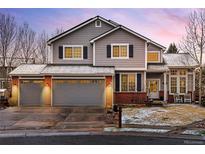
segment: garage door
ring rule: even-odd
[[[21,80],[20,85],[20,105],[23,106],[40,106],[44,103],[42,101],[42,97],[41,94],[42,96],[43,85],[43,81],[41,80]]]
[[[80,79],[82,80],[53,80],[53,106],[99,106],[103,107],[104,105],[104,95],[105,85],[104,80],[84,80]]]

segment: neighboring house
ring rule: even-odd
[[[18,67],[9,74],[12,76],[12,98],[15,103],[22,106],[99,106],[107,108],[111,108],[115,104],[132,104],[143,103],[147,100],[147,96],[154,99],[160,99],[165,101],[172,102],[174,93],[178,93],[182,96],[189,92],[193,94],[194,88],[195,75],[194,70],[197,64],[188,54],[164,54],[165,47],[140,34],[133,31],[124,26],[110,20],[107,20],[99,16],[96,16],[48,40],[48,44],[50,47],[50,64],[44,65],[30,64],[25,64]]]
[[[2,57],[0,57],[0,89],[6,89],[10,88],[10,83],[11,79],[9,75],[9,73],[24,62],[24,59],[22,58],[17,57],[13,58],[12,62],[10,65],[9,62],[11,62],[10,57],[7,57],[6,59],[6,63],[4,67],[2,65]],[[33,63],[33,59],[29,59],[29,63]]]

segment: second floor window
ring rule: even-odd
[[[123,58],[121,59],[126,58],[130,57],[128,55],[128,49],[129,45],[127,44],[121,44],[117,45],[119,44],[114,44],[110,47],[112,47],[112,57],[113,59],[118,58]]]
[[[82,59],[83,59],[83,47],[81,46],[65,46],[64,49],[64,59],[79,59],[77,60]]]
[[[147,56],[147,62],[150,63],[148,62],[153,63],[160,62],[160,55],[158,51],[148,51]]]

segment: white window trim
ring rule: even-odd
[[[114,43],[116,44],[111,44],[111,59],[129,59],[129,44],[127,43]],[[127,57],[113,57],[113,46],[127,46]]]
[[[158,61],[148,61],[148,60],[147,58],[147,63],[160,63],[161,61],[161,59],[160,54],[161,56],[160,51],[149,51],[148,50],[147,55],[150,53],[158,53]]]
[[[63,60],[83,60],[83,45],[63,45]],[[82,50],[81,54],[81,58],[65,58],[65,48],[68,47],[72,47],[70,48],[77,47],[81,47],[81,52]],[[73,52],[73,51],[72,50],[72,52]]]
[[[120,90],[119,91],[123,93],[123,92],[127,93],[128,92],[137,92],[137,79],[136,78],[138,73],[133,73],[129,72],[131,73],[120,73]],[[128,75],[128,86],[127,84],[128,91],[122,91],[121,89],[122,75]],[[131,74],[135,75],[135,91],[129,91],[129,74]]]
[[[102,24],[101,20],[100,20],[96,20],[95,23],[95,27],[99,27],[101,27],[102,25]],[[99,21],[100,23],[100,25],[98,26],[97,23]]]
[[[176,77],[177,79],[177,94],[182,95],[186,94],[187,92],[188,94],[188,80],[187,82],[188,78],[188,72],[186,69],[186,75],[180,75],[179,72],[181,70],[177,69],[176,68],[177,72],[177,75],[171,75],[171,71],[170,69],[169,76],[169,94],[173,95],[176,93],[172,93],[171,90],[171,77]],[[180,77],[185,77],[186,79],[186,92],[184,93],[180,93]]]

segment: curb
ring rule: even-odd
[[[94,132],[82,131],[78,132],[74,131],[76,132],[69,132],[65,130],[63,131],[56,130],[50,131],[43,130],[43,131],[30,130],[26,130],[22,131],[23,130],[17,131],[17,129],[14,133],[14,131],[0,132],[0,139],[2,138],[19,137],[29,137],[46,136],[65,136],[63,135],[75,136],[90,135],[94,135],[99,134],[101,133]]]
[[[201,137],[200,136],[186,135],[171,135],[173,136],[159,134],[147,133],[126,132],[103,132],[85,131],[73,131],[63,130],[59,130],[55,129],[57,130],[20,130],[4,131],[0,131],[0,139],[2,138],[21,137],[29,137],[54,136],[81,136],[86,135],[84,136],[93,135],[111,135],[115,136],[119,135],[134,136],[154,137],[165,138],[172,138],[179,139],[190,140],[203,141],[205,144],[205,136]]]

